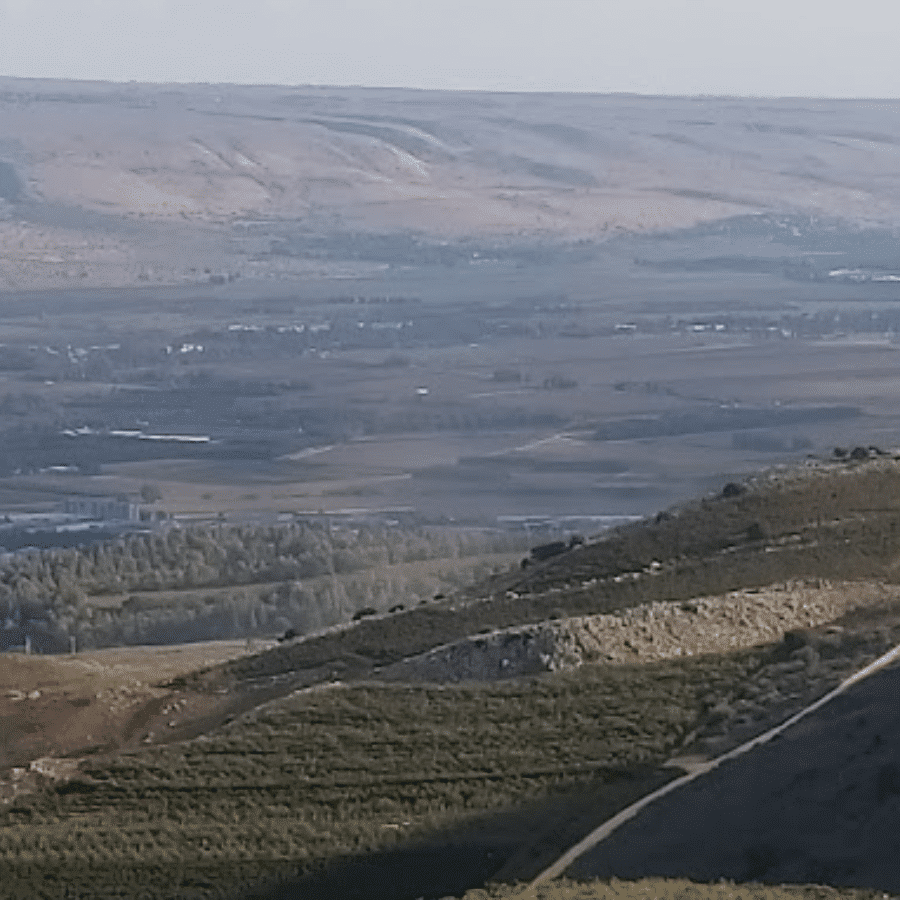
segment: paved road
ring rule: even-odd
[[[887,668],[859,683],[769,742],[718,767],[651,805],[569,866],[567,874],[576,877],[617,877],[629,879],[652,875],[714,881],[722,877],[740,881],[824,883],[900,891],[900,667]]]

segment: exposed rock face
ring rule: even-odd
[[[575,617],[492,632],[459,641],[384,668],[379,674],[380,679],[444,681],[493,680],[571,668],[587,663],[627,663],[719,652],[778,641],[791,631],[825,624],[856,608],[900,600],[900,588],[874,583],[830,584],[815,585],[791,583],[760,590],[747,590],[684,602],[649,603],[614,614]]]

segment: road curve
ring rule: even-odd
[[[645,796],[602,824],[550,865],[519,896],[525,900],[538,884],[561,875],[629,878],[653,875],[713,880],[723,876],[739,880],[816,881],[900,891],[900,838],[892,825],[900,811],[900,755],[893,752],[900,740],[900,668],[882,671],[900,659],[897,646],[779,725],[712,760],[679,763],[687,773]],[[859,834],[886,815],[882,836],[888,845],[876,851],[870,838],[864,841]],[[829,704],[829,717],[806,718]],[[738,759],[757,747],[762,752]],[[881,675],[866,685],[861,684],[877,673]],[[795,814],[784,817],[785,805]],[[638,821],[637,814],[652,806]]]

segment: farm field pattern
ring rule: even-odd
[[[900,641],[899,411],[898,104],[849,102],[60,82],[0,78],[0,546],[0,576],[1,646],[49,652],[0,654],[0,897],[500,898],[520,895],[529,879],[605,818],[679,774],[671,759],[712,757],[782,720]],[[819,760],[753,764],[756,830],[782,795],[831,832],[828,854],[815,852],[816,831],[797,824],[792,860],[776,833],[749,836],[724,787],[706,797],[738,835],[696,863],[657,836],[652,859],[620,836],[533,897],[881,897],[900,888],[888,873],[889,841],[867,846],[861,820],[892,821],[900,788],[888,746],[896,729],[877,686],[893,684],[893,668],[812,735],[832,749]],[[58,526],[62,509],[97,497],[141,507],[139,521]],[[677,832],[686,814],[675,806],[633,833]],[[531,545],[582,536],[552,559],[526,558]],[[854,783],[827,787],[844,768]]]
[[[3,309],[0,424],[11,446],[0,459],[4,496],[23,507],[54,503],[67,493],[129,493],[153,479],[163,492],[162,510],[185,516],[402,509],[470,521],[496,521],[496,515],[644,515],[707,489],[715,478],[842,445],[889,443],[895,430],[896,249],[890,104],[379,91],[62,83],[6,79],[0,86],[0,109],[8,136],[0,147]],[[129,432],[210,438],[208,443],[177,444],[184,460],[171,465],[173,444],[108,435]],[[626,426],[640,417],[659,420],[655,429]]]

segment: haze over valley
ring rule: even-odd
[[[865,900],[900,891],[891,839],[862,835],[860,821],[890,837],[899,798],[892,649],[900,639],[898,480],[900,476],[900,100],[779,99],[65,81],[0,77],[0,784],[0,896],[414,898],[541,896],[710,896],[722,876],[771,898],[837,896]],[[572,856],[579,840],[653,791],[724,762],[718,772]],[[793,716],[804,720],[761,753],[742,750]]]
[[[156,511],[194,517],[391,509],[482,524],[523,516],[625,517],[645,514],[714,487],[723,476],[844,446],[892,445],[894,433],[897,162],[892,102],[652,98],[624,95],[503,94],[375,89],[114,84],[6,79],[0,85],[4,131],[0,160],[5,407],[0,412],[8,438],[0,465],[9,511],[49,511],[70,494],[129,495],[151,482],[163,493]]]
[[[480,267],[534,260],[536,243],[548,252],[580,239],[595,247],[616,232],[655,232],[759,213],[796,214],[868,225],[896,225],[896,104],[891,101],[770,100],[357,89],[117,84],[0,79],[4,129],[0,175],[4,237],[3,284],[9,289],[192,283],[214,275],[262,279],[380,276],[398,269],[481,260]]]

